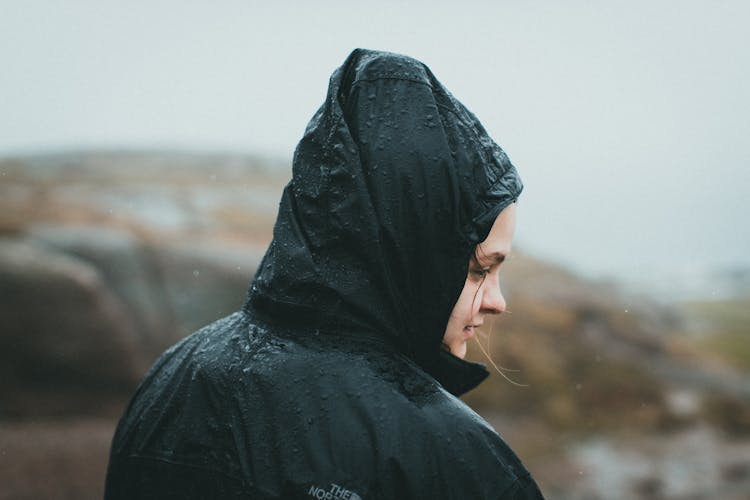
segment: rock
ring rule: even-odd
[[[20,238],[1,238],[0,243],[0,322],[3,326],[0,335],[0,416],[57,415],[106,412],[111,406],[121,404],[123,396],[132,390],[142,370],[137,349],[137,327],[121,301],[109,290],[98,271],[91,265],[77,258],[54,251]]]
[[[141,241],[131,232],[115,228],[76,225],[72,226],[38,226],[28,230],[31,240],[84,261],[97,270],[110,291],[116,295],[133,325],[143,359],[152,359],[182,336],[177,327],[173,307],[166,294],[162,263],[164,259],[157,250]]]
[[[254,245],[185,238],[169,242],[146,242],[126,230],[94,226],[43,226],[31,229],[29,233],[34,240],[85,261],[97,269],[110,290],[119,298],[135,326],[139,346],[148,365],[167,347],[186,335],[210,322],[236,311],[243,303],[248,285],[264,250]]]
[[[0,416],[47,415],[106,412],[108,407],[122,405],[146,370],[167,347],[200,327],[237,310],[243,303],[248,284],[262,254],[262,249],[252,245],[187,240],[154,246],[123,230],[85,226],[35,227],[25,236],[0,238],[0,322],[3,326],[0,343]]]
[[[177,326],[182,335],[186,335],[215,320],[238,310],[244,302],[247,289],[265,249],[254,245],[242,244],[232,245],[220,242],[201,242],[197,240],[186,240],[179,243],[165,244],[156,251],[160,271],[164,278],[165,292],[177,319]]]

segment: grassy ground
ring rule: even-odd
[[[693,331],[690,336],[695,347],[715,356],[736,368],[745,371],[750,371],[750,298],[733,300],[689,302],[683,305],[684,314],[689,319]]]

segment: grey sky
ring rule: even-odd
[[[0,154],[94,147],[166,148],[259,153],[289,159],[309,117],[323,100],[329,74],[355,46],[402,52],[425,61],[446,87],[475,112],[518,167],[527,188],[519,203],[516,246],[592,275],[638,278],[729,265],[750,266],[749,194],[750,76],[749,3],[742,1],[624,1],[610,2],[508,1],[455,3],[433,2],[148,1],[143,2],[83,1],[0,1],[0,108]]]

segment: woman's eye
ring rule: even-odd
[[[470,274],[475,277],[479,279],[481,279],[485,277],[489,271],[489,269],[485,268],[476,268],[470,270]]]

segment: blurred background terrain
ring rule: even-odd
[[[269,240],[281,189],[289,178],[294,147],[325,94],[329,75],[355,46],[404,53],[424,61],[447,88],[474,112],[516,165],[524,182],[513,252],[501,277],[511,313],[489,323],[480,340],[499,370],[465,400],[491,422],[520,455],[550,499],[750,499],[750,167],[749,3],[742,0],[641,0],[498,2],[494,0],[381,2],[262,0],[111,2],[91,0],[0,2],[0,499],[100,499],[109,444],[116,420],[145,370],[165,347],[197,328],[237,309]],[[468,356],[490,363],[476,343]]]
[[[244,300],[245,289],[271,237],[277,202],[290,171],[268,160],[237,155],[99,151],[19,156],[0,158],[0,405],[0,498],[96,498],[101,495],[109,445],[116,420],[146,369],[165,348],[199,327],[236,310]],[[517,245],[503,272],[503,282],[511,313],[494,319],[479,339],[506,376],[523,386],[511,384],[498,373],[464,399],[493,424],[525,460],[549,498],[746,498],[750,488],[750,297],[740,285],[732,297],[662,303],[621,289],[613,283],[587,280],[555,264],[534,258]],[[489,363],[477,346],[472,344],[469,357]]]

